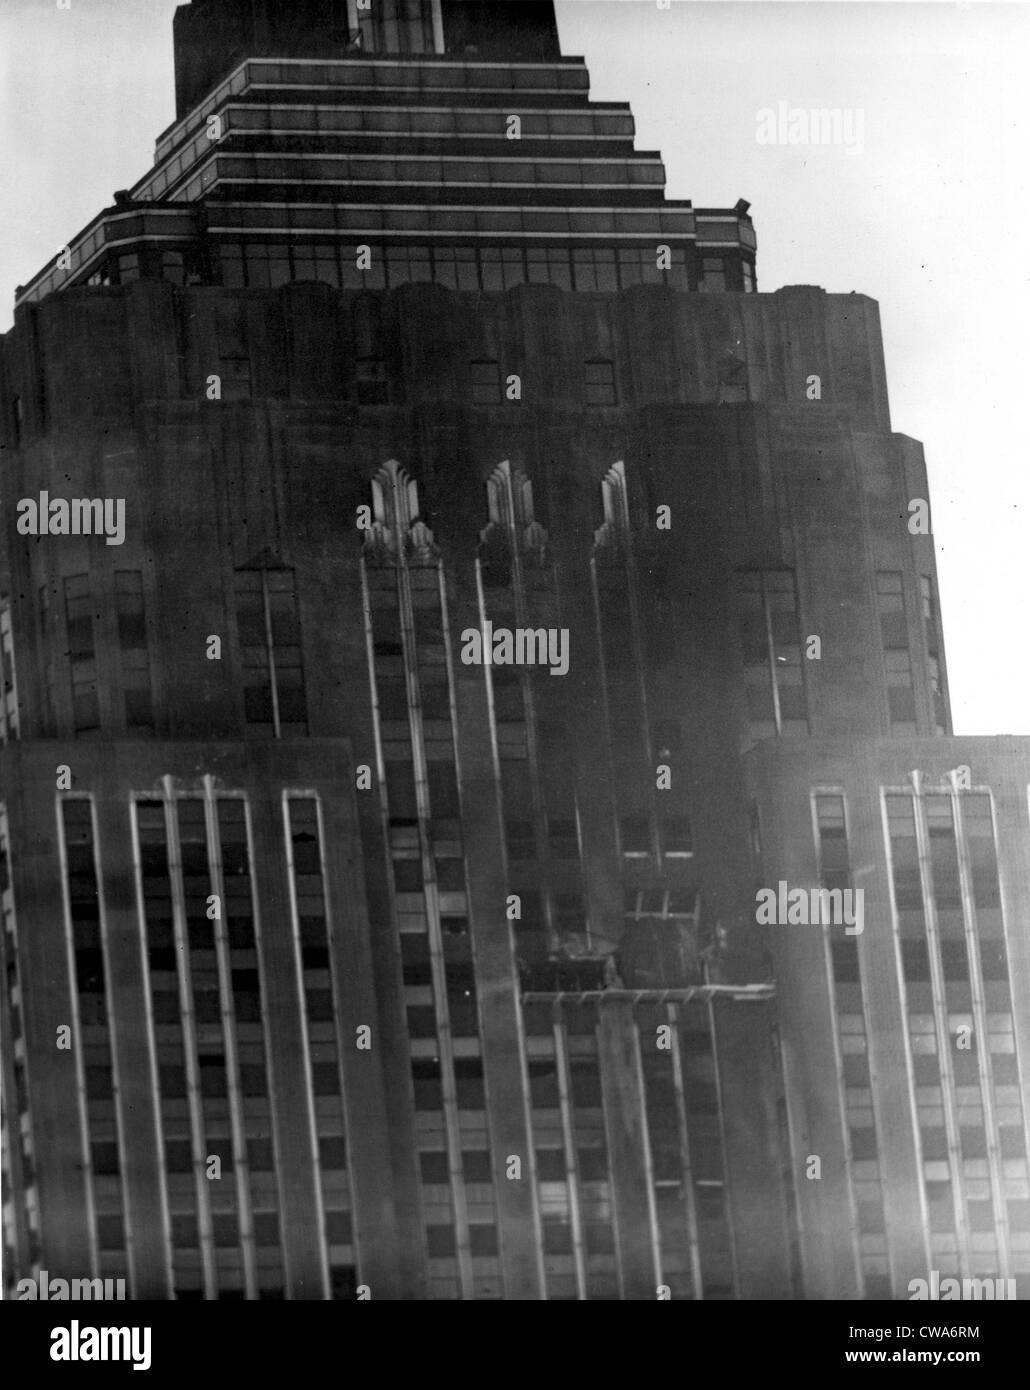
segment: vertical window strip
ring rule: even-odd
[[[303,660],[294,570],[269,566],[248,570],[236,570],[235,581],[238,631],[244,670],[245,719],[248,726],[276,739],[308,734]]]
[[[936,903],[934,892],[930,839],[921,780],[918,773],[913,773],[913,787],[897,792],[883,792],[886,839],[889,849],[895,922],[899,919],[897,879],[894,866],[905,837],[898,834],[898,829],[909,829],[899,818],[899,813],[904,810],[914,835],[924,927],[923,941],[927,952],[930,996],[940,1078],[952,1208],[960,1269],[964,1275],[970,1273],[970,1232],[963,1192],[963,1177],[960,1157],[961,1143],[956,1106],[954,1070],[952,1064],[946,986],[942,968]],[[912,1017],[908,982],[903,977],[902,990],[909,1021]]]
[[[52,632],[51,583],[45,583],[39,587],[37,610],[39,618],[39,661],[40,689],[42,693],[42,732],[45,737],[51,737],[55,732],[53,693],[55,686],[55,668],[54,653],[56,645]]]
[[[343,1052],[339,1007],[332,965],[331,928],[325,881],[324,838],[319,797],[313,792],[289,791],[282,794],[290,879],[291,910],[304,1028],[305,1061],[312,1088],[311,1142],[314,1156],[316,1188],[320,1202],[320,1224],[324,1234],[323,1271],[332,1295],[342,1295],[345,1282],[355,1286],[360,1279],[360,1253],[349,1163],[345,1156],[347,1138]],[[323,1134],[326,1095],[323,1087],[315,1084],[315,1057],[331,1056],[336,1078],[336,1105]],[[328,1006],[323,1008],[308,983],[311,974],[328,976],[328,990]],[[344,1170],[343,1189],[330,1172]],[[328,1043],[314,1033],[331,1032]],[[317,953],[315,967],[308,967],[312,953]]]
[[[88,573],[64,578],[64,594],[67,646],[71,684],[73,727],[76,733],[92,732],[100,727],[93,605]]]
[[[76,1072],[82,1165],[86,1198],[86,1218],[89,1232],[91,1276],[99,1278],[101,1266],[99,1201],[92,1155],[89,1052],[95,1045],[101,1049],[107,1064],[96,1068],[101,1090],[114,1095],[113,1061],[106,1025],[88,1025],[103,1033],[103,1042],[87,1044],[82,1015],[83,1006],[80,968],[96,967],[96,957],[100,956],[100,905],[92,800],[90,796],[58,794],[55,805],[70,991],[70,1024]],[[80,960],[80,940],[86,940],[85,950],[95,953],[92,961]],[[94,928],[81,927],[91,909],[96,913]],[[103,960],[99,967],[103,979]],[[124,1189],[119,1194],[124,1204]],[[124,1224],[124,1205],[121,1214]]]
[[[447,1131],[455,1221],[455,1241],[459,1279],[463,1298],[473,1297],[474,1288],[468,1208],[461,1152],[461,1132],[454,1044],[436,868],[430,841],[432,812],[429,795],[427,752],[418,690],[419,669],[412,573],[408,568],[402,549],[398,573],[401,631],[411,695],[409,702],[416,803],[433,993],[435,998],[443,1107]],[[437,564],[433,571],[434,583],[439,587],[441,572]]]
[[[758,739],[775,734],[794,735],[810,733],[804,675],[804,662],[800,632],[798,599],[794,571],[784,570],[744,570],[738,572],[737,598],[752,737]]]
[[[655,770],[643,637],[625,464],[620,460],[609,469],[601,483],[604,523],[598,532],[590,565],[601,666],[604,706],[612,769],[616,776],[612,799],[619,810],[616,826],[621,855],[646,851],[660,864],[662,848],[653,793]],[[631,849],[627,839],[627,822],[646,821],[646,841],[643,830]],[[632,762],[643,761],[638,774],[631,766],[619,771],[620,762],[625,764],[627,747],[633,749]],[[648,792],[634,795],[628,789],[645,786]],[[621,611],[622,625],[614,623],[612,613]]]
[[[905,601],[903,576],[900,571],[878,571],[876,575],[877,604],[888,696],[889,712],[892,733],[917,732],[917,720],[907,611]]]
[[[535,692],[528,668],[495,667],[485,667],[493,742],[495,746],[510,880],[513,850],[529,851],[528,857],[535,860],[543,913],[543,928],[552,947],[557,944],[550,845],[541,765]],[[524,629],[532,625],[521,545],[526,528],[534,522],[531,485],[523,473],[506,462],[493,471],[487,486],[492,531],[495,527],[507,562],[494,568],[477,558],[477,587],[482,625],[489,619],[498,625]],[[522,735],[518,743],[508,743],[508,735]],[[505,584],[487,584],[490,578],[505,579]]]
[[[154,991],[152,986],[149,941],[149,930],[144,873],[143,843],[137,797],[130,797],[130,826],[140,951],[141,977],[144,983],[144,1003],[148,1051],[150,1091],[155,1100],[153,1115],[153,1138],[160,1169],[160,1198],[163,1229],[158,1233],[162,1242],[164,1270],[170,1290],[175,1291],[175,1271],[173,1255],[172,1220],[160,1079],[160,1066]]]
[[[698,1218],[693,1164],[691,1158],[682,1045],[683,1041],[680,1025],[682,1007],[669,1002],[666,1006],[666,1020],[671,1032],[671,1076],[675,1100],[675,1122],[684,1195],[691,1295],[694,1300],[701,1300],[704,1296],[698,1229]]]
[[[223,923],[215,939],[226,946],[229,982],[224,1001],[227,1014],[232,1018],[240,1071],[240,1111],[244,1130],[239,1160],[250,1182],[240,1182],[240,1190],[247,1195],[251,1215],[258,1296],[282,1297],[284,1277],[278,1184],[276,1180],[275,1132],[272,1117],[268,1038],[265,1025],[264,982],[259,953],[260,919],[254,881],[253,829],[247,796],[227,791],[218,793],[209,807],[209,855],[221,874]],[[209,796],[213,784],[205,783]]]
[[[557,1076],[560,1121],[565,1162],[574,1274],[577,1300],[587,1300],[586,1247],[583,1226],[583,1215],[577,1144],[572,1112],[568,1040],[566,1036],[561,1006],[555,1003],[553,1013],[553,1029],[554,1051]]]
[[[7,598],[0,600],[0,741],[5,743],[18,737],[19,729],[18,699],[13,640],[11,606]]]
[[[943,667],[943,656],[938,607],[933,577],[920,574],[920,596],[931,688],[931,698],[934,714],[935,732],[940,735],[947,734],[947,695]]]
[[[618,1258],[610,1159],[604,1116],[602,1079],[596,1029],[597,1025],[596,1004],[564,1010],[564,1021],[570,1044],[567,1058],[570,1107],[579,1178],[579,1197],[587,1261],[587,1294],[589,1298],[618,1298],[620,1294]],[[571,1044],[571,1034],[576,1034],[576,1044]]]
[[[5,1116],[4,1139],[10,1143],[13,1154],[16,1144],[20,1151],[22,1178],[22,1207],[13,1218],[17,1230],[25,1229],[28,1233],[28,1264],[34,1263],[38,1253],[38,1219],[29,1191],[35,1188],[35,1153],[30,1086],[23,1046],[20,1056],[16,1047],[12,1049],[12,1065],[15,1093],[9,1100]],[[16,913],[12,876],[9,827],[6,806],[0,802],[0,929],[3,939],[3,948],[0,954],[5,966],[5,984],[14,1041],[24,1036],[22,1020],[24,1008],[21,985]],[[14,1241],[14,1248],[21,1253],[21,1239]]]
[[[990,1062],[988,1006],[979,950],[980,934],[974,890],[970,849],[966,828],[965,804],[976,795],[958,791],[957,778],[953,778],[950,793],[967,955],[970,974],[972,1011],[991,1194],[994,1211],[994,1232],[997,1245],[999,1275],[1004,1278],[1012,1275],[1003,1166],[999,1146],[999,1132]],[[995,820],[990,792],[985,791],[990,815],[991,843],[996,846]]]
[[[180,827],[184,803],[195,806],[200,814],[192,815],[193,853],[201,859],[205,884],[191,920],[197,923],[199,941],[206,941],[209,934],[215,962],[219,1039],[224,1061],[230,1144],[237,1223],[237,1240],[240,1253],[243,1297],[251,1300],[258,1297],[258,1276],[255,1243],[255,1226],[247,1147],[246,1120],[247,1096],[251,1088],[243,1084],[241,1054],[243,1050],[238,1034],[229,933],[229,900],[226,889],[220,815],[223,806],[230,805],[246,811],[244,798],[231,794],[215,794],[213,777],[204,776],[202,798],[179,798]],[[263,1040],[258,1046],[266,1096],[269,1090]],[[224,1140],[211,1136],[204,1145],[210,1153],[224,1149]],[[244,822],[246,864],[232,866],[238,871],[250,868],[249,839]],[[217,914],[212,918],[208,907],[212,895],[216,900]],[[220,1097],[213,1097],[212,1113],[221,1111]],[[206,1036],[214,1032],[210,1022],[201,1030]]]
[[[374,689],[377,681],[377,642],[384,605],[376,603],[378,593],[386,599],[396,592],[396,625],[389,623],[389,646],[400,646],[403,661],[414,797],[411,807],[416,823],[419,871],[426,916],[426,946],[435,1017],[441,1107],[444,1119],[449,1189],[453,1211],[459,1292],[462,1298],[472,1298],[473,1286],[469,1228],[462,1162],[453,1046],[448,1005],[446,968],[434,863],[429,840],[430,809],[426,753],[418,695],[418,669],[411,583],[405,559],[408,519],[404,509],[417,511],[417,498],[410,495],[413,485],[400,470],[379,482],[384,502],[383,523],[393,537],[392,564],[371,566],[365,556],[362,560],[362,579],[366,605],[366,639]],[[385,759],[380,700],[374,699],[377,743],[388,845],[393,814],[397,808],[389,789],[391,766]],[[431,1083],[425,1059],[412,1057],[418,1106],[418,1078],[427,1071],[426,1082]],[[390,889],[396,912],[397,858],[392,855],[395,879]],[[395,577],[396,588],[386,579],[386,575]]]
[[[698,1022],[688,1053],[691,1057],[691,1081],[687,1088],[688,1126],[698,1211],[698,1227],[705,1297],[740,1298],[737,1245],[731,1216],[725,1152],[724,1111],[716,1043],[715,1002],[705,1004],[689,1005],[681,1019],[681,1030],[686,1032],[692,1011]]]
[[[188,932],[181,872],[182,864],[171,777],[164,779],[163,796],[136,796],[132,803],[139,846],[141,911],[145,925],[148,985],[154,1009],[162,1132],[165,1148],[165,1189],[171,1218],[173,1278],[177,1297],[196,1295],[215,1300],[218,1291],[212,1216],[206,1168],[205,1126],[199,1071]],[[179,1211],[180,1197],[170,1173],[185,1171],[178,1158],[183,1128],[187,1134],[189,1170],[193,1173],[194,1211]],[[166,990],[156,990],[153,974],[175,974],[175,987],[169,1010]],[[194,1255],[199,1265],[199,1285],[195,1282]]]
[[[115,571],[115,599],[125,710],[126,724],[130,732],[152,731],[154,725],[142,572],[134,571]]]
[[[676,1112],[669,1105],[669,1068],[666,1060],[654,1048],[655,1032],[651,1026],[654,1010],[647,1005],[633,1009],[632,1044],[636,1085],[633,1089],[637,1097],[642,1143],[641,1147],[648,1208],[648,1234],[657,1282],[683,1290],[679,1267],[681,1251],[677,1248],[686,1230],[685,1211],[673,1209],[675,1218],[671,1223],[666,1218],[668,1205],[663,1199],[671,1192],[670,1181],[682,1187],[678,1142],[673,1151],[674,1162],[669,1164],[668,1121]],[[669,1179],[669,1169],[675,1169],[675,1178]]]
[[[842,1015],[860,1014],[865,1024],[865,1002],[857,938],[844,936],[833,940],[826,934],[828,985],[835,1022],[834,1045],[841,1097],[845,1113],[845,1138],[848,1160],[848,1191],[859,1241],[853,1252],[860,1267],[867,1299],[877,1297],[883,1290],[871,1281],[883,1278],[861,1250],[862,1236],[885,1233],[882,1182],[880,1177],[881,1147],[876,1105],[869,1073],[868,1047],[861,1053],[846,1052],[841,1028]],[[812,805],[820,883],[829,891],[853,889],[846,800],[842,789],[830,788],[812,791]],[[856,1156],[854,1134],[849,1115],[849,1093],[870,1092],[870,1126],[861,1126],[869,1130],[877,1168],[877,1178],[863,1177],[860,1200],[856,1163],[867,1165],[874,1161],[866,1152]],[[844,1001],[841,996],[845,992],[852,997]],[[849,1070],[860,1074],[849,1077]]]

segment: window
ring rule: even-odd
[[[851,882],[844,799],[840,794],[816,794],[815,801],[820,879],[823,886],[829,890],[849,888]]]
[[[17,687],[13,646],[12,619],[9,601],[3,598],[0,602],[0,741],[5,742],[18,736],[19,719]]]
[[[161,255],[161,278],[182,287],[186,282],[186,268],[184,254],[180,251],[163,251]]]
[[[436,247],[434,251],[434,279],[439,283],[458,291],[479,289],[479,274],[475,247]]]
[[[288,245],[249,244],[245,249],[247,269],[247,282],[250,287],[265,288],[273,288],[287,283],[291,277],[291,270]]]
[[[615,291],[618,287],[618,279],[616,266],[616,253],[613,249],[599,248],[575,248],[572,254],[573,267],[575,278],[575,289],[582,291]],[[656,262],[653,255],[652,263]]]
[[[484,291],[500,291],[525,282],[526,274],[524,252],[521,247],[481,247],[480,256],[482,279],[482,287]]]
[[[752,736],[757,739],[777,734],[808,734],[807,706],[803,681],[802,657],[794,576],[792,570],[744,571],[738,575],[738,608],[748,701],[748,710]]]
[[[910,928],[904,920],[904,914],[911,913],[916,915],[910,929],[922,933],[923,894],[919,860],[913,799],[909,794],[890,794],[885,797],[890,845],[893,889],[896,909],[902,917],[902,931],[904,936]],[[925,950],[925,941],[915,941],[914,945]]]
[[[726,270],[724,258],[718,257],[702,257],[701,264],[701,275],[698,289],[704,292],[720,292],[726,290]]]
[[[93,623],[93,613],[88,575],[83,574],[66,578],[64,584],[67,632],[67,642],[72,688],[73,724],[76,733],[97,730],[100,724],[97,688],[97,671]]]
[[[552,284],[564,289],[572,289],[572,283],[568,250],[564,248],[534,246],[526,249],[527,279],[532,283],[545,283]]]
[[[12,411],[14,422],[14,434],[15,446],[20,448],[22,440],[22,434],[24,419],[24,411],[22,399],[20,395],[14,395],[12,399]]]
[[[478,405],[492,405],[501,403],[503,399],[500,364],[495,360],[478,360],[470,363],[470,375],[472,403]]]
[[[755,291],[755,285],[754,268],[750,261],[745,260],[742,262],[743,280],[743,287],[745,292],[750,293]]]
[[[251,731],[270,737],[281,738],[308,734],[299,620],[294,574],[292,569],[267,567],[237,570],[235,578],[238,631],[244,671],[245,720]]]
[[[979,924],[983,943],[987,936],[987,913],[1000,907],[1001,900],[996,856],[991,798],[989,794],[966,792],[962,798],[964,826],[970,860],[973,896],[980,916]],[[993,938],[1003,937],[1001,923],[991,921],[989,935]]]
[[[588,406],[613,406],[617,404],[614,364],[608,359],[595,359],[585,363],[586,399]]]
[[[928,660],[930,682],[935,721],[935,734],[942,735],[947,733],[947,699],[941,661],[941,646],[938,611],[933,581],[930,576],[920,575],[921,607]]]
[[[234,288],[244,287],[245,279],[243,252],[242,244],[222,244],[218,249],[218,256],[221,273],[221,283],[223,287]]]
[[[620,285],[623,289],[639,283],[672,284],[685,288],[684,254],[681,248],[672,248],[672,268],[668,271],[659,269],[657,248],[653,244],[645,247],[633,248],[620,248],[617,253]]]
[[[876,577],[877,604],[879,613],[891,728],[893,733],[916,733],[916,708],[902,572],[878,571]]]
[[[391,246],[386,249],[386,262],[389,288],[393,288],[401,284],[412,282],[427,282],[432,280],[433,276],[428,246]]]
[[[116,608],[127,725],[130,731],[148,731],[153,729],[153,719],[141,571],[115,571]]]
[[[389,383],[386,363],[384,359],[375,357],[363,357],[356,360],[355,370],[358,404],[368,406],[385,405],[389,403]]]

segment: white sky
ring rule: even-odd
[[[1030,389],[1030,276],[1024,247],[1030,222],[1027,93],[1030,4],[770,3],[676,0],[663,12],[654,0],[557,0],[564,51],[587,58],[595,99],[629,100],[637,121],[637,147],[663,151],[670,195],[713,207],[749,198],[758,236],[758,276],[762,291],[797,282],[868,294],[881,304],[893,428],[922,440],[926,450],[956,733],[1030,733],[1030,642],[1016,636],[1029,599],[1027,549],[1030,490],[1022,415]],[[174,117],[171,20],[177,0],[72,0],[68,11],[52,0],[3,0],[0,4],[0,186],[6,195],[0,247],[0,332],[10,325],[14,285],[28,279],[121,188],[132,185],[151,164],[154,138]],[[790,106],[864,111],[864,148],[761,145],[756,138],[756,112],[784,101]]]

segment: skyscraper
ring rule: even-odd
[[[6,1268],[12,1281],[43,1267],[64,1277],[126,1277],[131,1298],[617,1299],[895,1297],[931,1269],[1010,1276],[1030,1270],[1023,1063],[1029,1014],[1027,791],[1023,745],[952,739],[931,537],[911,522],[928,491],[920,446],[891,431],[876,304],[802,285],[758,295],[749,204],[719,210],[666,200],[660,156],[634,150],[628,109],[590,101],[583,63],[560,54],[552,4],[372,0],[372,5],[195,0],[175,16],[177,121],[158,138],[155,165],[18,293],[15,328],[0,343],[3,442],[3,906]],[[756,922],[756,891],[778,885],[868,892],[862,926]]]

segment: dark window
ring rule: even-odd
[[[701,261],[701,274],[699,289],[706,292],[720,292],[726,290],[726,264],[724,259],[720,257],[703,257]]]
[[[121,666],[126,709],[126,720],[130,731],[149,731],[153,729],[153,718],[142,578],[141,571],[115,571],[115,592]]]
[[[495,360],[471,361],[470,366],[471,400],[474,405],[492,405],[502,403],[503,397],[500,364]]]
[[[462,1157],[464,1178],[467,1183],[490,1183],[493,1178],[493,1171],[489,1151],[478,1150],[476,1151],[464,1151]]]
[[[238,632],[244,671],[244,700],[246,723],[254,732],[277,738],[307,735],[306,701],[298,607],[294,573],[291,569],[264,567],[238,570],[235,577]]]
[[[433,1151],[419,1154],[421,1177],[423,1183],[431,1185],[443,1185],[449,1182],[449,1169],[447,1156],[445,1152]]]
[[[352,1240],[353,1236],[351,1216],[349,1212],[329,1211],[326,1215],[326,1234],[328,1242],[332,1244],[349,1244]]]
[[[796,588],[792,570],[743,571],[738,574],[738,614],[744,663],[749,716],[752,736],[757,739],[777,734],[806,734],[808,730],[807,709],[803,677],[803,659]]]
[[[119,1250],[124,1247],[125,1242],[123,1218],[119,1215],[102,1215],[97,1217],[98,1244],[102,1250]]]
[[[91,599],[89,577],[85,574],[65,578],[64,585],[67,631],[67,644],[72,686],[73,720],[76,732],[86,732],[99,728],[99,707],[97,691],[97,668],[94,641],[94,611]]]
[[[588,406],[613,406],[617,404],[617,396],[614,364],[608,359],[595,359],[585,363],[585,379],[586,401]]]
[[[358,404],[366,406],[385,405],[389,403],[389,381],[386,362],[383,358],[366,357],[357,359],[355,366],[355,374]]]

